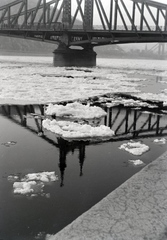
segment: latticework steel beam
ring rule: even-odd
[[[28,7],[31,0],[16,0],[9,4],[0,7],[0,34],[46,41],[61,41],[66,38],[66,46],[74,45],[83,47],[89,44],[93,46],[111,44],[138,42],[167,42],[167,4],[163,4],[149,0],[68,0],[52,0],[48,1],[44,0],[38,0],[35,7],[29,9]],[[126,2],[132,6],[128,8]]]
[[[92,0],[85,0],[84,15],[84,25],[85,23],[84,28],[87,29],[92,29],[93,23],[93,9],[94,1]]]
[[[71,0],[64,0],[63,3],[63,13],[62,22],[65,29],[69,29],[71,25]]]

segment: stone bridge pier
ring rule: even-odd
[[[72,49],[62,43],[60,43],[58,47],[53,53],[53,64],[56,68],[56,66],[62,67],[63,66],[68,67],[72,66],[83,67],[92,67],[96,66],[96,53],[93,49],[92,47],[88,47],[83,49],[84,50],[76,49]]]
[[[82,50],[78,49],[70,48],[70,41],[68,33],[68,30],[71,29],[72,22],[71,11],[71,0],[64,0],[63,12],[62,21],[64,32],[63,36],[61,36],[60,42],[57,49],[53,52],[53,62],[54,66],[72,66],[87,67],[91,67],[96,66],[96,53],[91,45],[85,45]],[[83,29],[85,30],[92,29],[93,21],[93,1],[87,0],[85,0],[84,10],[83,23]]]

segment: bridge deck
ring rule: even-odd
[[[46,0],[39,0],[30,7],[30,0],[16,0],[8,4],[0,7],[0,35],[3,35],[37,40],[54,42],[55,41],[63,43],[67,46],[76,45],[82,46],[89,44],[95,46],[103,44],[107,44],[141,42],[167,42],[167,4],[163,4],[155,1],[147,0],[126,0],[126,5],[123,0],[98,0],[94,1],[90,0],[77,0],[75,6],[72,4],[72,0],[51,0],[46,2]],[[97,21],[101,25],[97,26]]]

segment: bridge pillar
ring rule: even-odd
[[[70,42],[70,37],[68,33],[68,31],[71,27],[71,20],[72,22],[71,15],[71,0],[64,0],[63,11],[62,21],[64,30],[64,34],[60,37],[60,42],[58,47],[53,53],[53,64],[54,66],[63,67],[78,66],[76,67],[91,67],[96,66],[96,52],[94,52],[92,47],[88,45],[82,50],[69,48]],[[93,28],[92,27],[93,21],[93,11],[93,0],[85,0],[84,19],[84,28],[89,29]]]
[[[85,0],[84,13],[84,20],[83,27],[88,30],[91,30],[93,26],[93,4],[94,4],[93,0]]]
[[[92,67],[96,66],[96,52],[91,48],[86,48],[82,50],[76,49],[72,49],[66,46],[65,44],[61,43],[60,43],[58,47],[53,53],[53,65],[56,67],[69,67],[73,66],[80,67]]]
[[[62,21],[64,28],[65,29],[67,30],[70,29],[71,25],[71,0],[64,0],[63,12]]]
[[[165,57],[165,43],[159,43],[158,48],[158,55],[160,59],[164,59]]]

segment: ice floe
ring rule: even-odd
[[[54,174],[56,173],[54,172],[42,172],[38,173],[30,173],[21,178],[20,178],[16,175],[9,175],[8,177],[8,181],[13,182],[13,190],[14,194],[19,194],[28,196],[32,197],[39,196],[44,196],[48,198],[50,196],[49,193],[44,193],[44,189],[43,189],[46,184],[50,182],[54,182],[58,180],[58,176]]]
[[[15,182],[13,185],[15,195],[16,194],[22,194],[24,195],[33,193],[34,194],[42,191],[42,189],[44,186],[44,184],[42,183],[38,183],[35,181],[31,181],[27,182]]]
[[[147,85],[147,83],[151,81],[146,75],[160,75],[166,76],[167,68],[166,61],[155,61],[129,59],[125,61],[124,59],[104,59],[97,59],[97,67],[91,69],[91,71],[85,68],[67,68],[63,67],[52,68],[52,57],[44,57],[4,56],[0,56],[0,103],[46,103],[71,100],[89,97],[110,92],[114,93],[117,92],[138,93],[145,92],[147,100],[149,97],[148,88],[143,88],[143,85]],[[156,82],[153,94],[155,99],[158,93],[161,95],[157,98],[164,100],[161,92],[160,94],[162,82]],[[165,89],[167,88],[165,83],[163,83]],[[140,76],[140,74],[144,74],[146,76]]]
[[[7,179],[9,180],[7,181],[13,182],[17,180],[19,180],[19,176],[13,175],[9,175]]]
[[[13,141],[10,141],[0,144],[3,145],[7,147],[9,147],[17,144],[17,142]]]
[[[135,166],[144,166],[146,164],[144,162],[139,159],[135,160],[128,160],[129,163],[134,165]]]
[[[56,177],[55,172],[43,172],[39,173],[30,173],[24,176],[26,177],[22,178],[23,181],[36,181],[49,182],[53,182],[57,180],[57,175]]]
[[[139,97],[145,100],[162,101],[163,102],[163,106],[166,106],[167,104],[167,95],[163,93],[153,94],[155,93],[140,93],[136,95],[135,93],[134,95]]]
[[[166,138],[162,138],[160,139],[156,139],[152,142],[156,143],[161,144],[166,144],[167,140]]]
[[[44,128],[52,132],[65,139],[79,139],[98,138],[102,139],[105,138],[110,138],[114,135],[114,131],[112,130],[108,127],[103,125],[94,127],[90,125],[86,124],[82,124],[68,121],[59,121],[55,120],[45,119],[42,124]]]
[[[114,98],[110,97],[111,98],[100,97],[99,100],[99,102],[104,102],[104,103],[106,102],[107,107],[111,107],[115,106],[122,105],[126,107],[128,106],[131,107],[146,107],[153,108],[157,107],[156,105],[147,103],[148,102],[138,100],[130,99],[125,99],[121,97],[112,97]]]
[[[100,118],[106,115],[106,113],[102,108],[94,106],[89,106],[89,104],[85,105],[82,104],[78,102],[73,102],[75,103],[69,103],[66,105],[65,106],[56,104],[51,104],[51,103],[46,107],[45,114],[48,115],[55,115],[59,117],[64,117],[80,119],[85,119]]]
[[[125,143],[120,146],[119,149],[122,149],[134,155],[141,155],[149,150],[149,146],[146,145],[140,142],[141,141],[137,142],[133,141],[129,141],[128,143]]]

